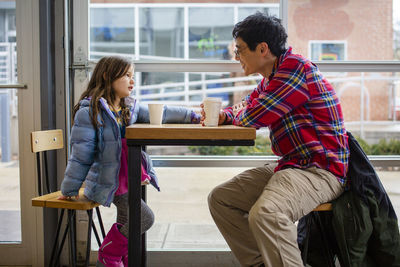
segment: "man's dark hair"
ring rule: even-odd
[[[266,15],[259,12],[254,14],[247,17],[242,21],[237,23],[234,27],[232,34],[234,39],[240,37],[248,46],[250,50],[254,51],[258,44],[262,42],[266,42],[269,48],[274,55],[278,57],[283,54],[286,49],[285,44],[286,46],[287,35],[285,29],[281,24],[281,20],[273,16]]]

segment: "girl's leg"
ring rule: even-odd
[[[119,229],[120,233],[125,237],[128,238],[129,232],[129,225],[128,221],[129,217],[129,210],[128,193],[120,196],[115,196],[113,203],[117,206],[117,223],[122,226]],[[141,232],[142,234],[148,230],[152,226],[154,222],[154,215],[152,211],[145,202],[141,199]],[[128,257],[127,253],[122,256],[122,261],[124,266],[128,266]]]
[[[105,267],[120,267],[127,266],[128,260],[128,240],[127,238],[129,233],[128,222],[129,215],[128,210],[129,209],[128,202],[128,193],[123,195],[115,196],[113,202],[117,208],[117,223],[114,224],[104,240],[99,250],[97,266]],[[142,220],[141,227],[143,233],[149,229],[154,223],[154,214],[144,201],[142,201],[141,206]]]
[[[117,223],[121,225],[120,232],[126,237],[128,237],[129,231],[129,226],[128,222],[129,216],[128,194],[123,194],[125,195],[115,196],[113,203],[117,206]],[[145,232],[153,225],[154,221],[154,215],[152,211],[146,203],[142,199],[141,204],[141,233]]]

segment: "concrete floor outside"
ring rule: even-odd
[[[247,168],[156,168],[162,192],[157,192],[152,186],[148,186],[148,203],[154,212],[156,217],[155,225],[148,232],[148,249],[218,249],[227,250],[228,247],[215,225],[208,210],[207,203],[207,195],[213,187],[229,179]],[[15,161],[8,163],[0,163],[0,241],[9,241],[20,240],[19,202],[18,195],[18,166]],[[378,171],[379,175],[389,195],[398,216],[400,216],[400,171]],[[115,221],[115,207],[108,208],[102,207],[102,215],[107,231]],[[93,239],[93,248],[97,249],[97,245]]]

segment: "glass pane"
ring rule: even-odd
[[[210,8],[205,7],[203,8],[194,7],[189,9],[189,57],[193,59],[202,59],[206,58],[211,59],[230,59],[229,51],[228,50],[229,46],[232,41],[232,36],[231,34],[234,23],[234,7]]]
[[[208,195],[213,188],[249,168],[208,168],[156,168],[162,192],[158,192],[150,186],[147,187],[148,197],[148,203],[155,215],[155,223],[152,228],[148,231],[148,248],[156,250],[165,249],[201,249],[205,250],[216,249],[229,249],[229,248],[210,215],[207,203],[207,199]],[[400,171],[384,169],[381,169],[377,172],[388,193],[397,214],[400,214],[400,198],[398,189],[400,184],[398,178]]]
[[[135,47],[134,43],[135,39],[135,14],[133,8],[123,8],[117,7],[111,8],[99,6],[101,7],[90,7],[90,59],[97,59],[103,56],[111,53],[114,54],[129,54],[131,55],[135,53]]]
[[[293,47],[295,53],[298,53],[314,60],[387,60],[400,59],[400,7],[399,0],[382,2],[378,1],[374,1],[362,2],[354,0],[344,1],[330,1],[328,5],[325,1],[301,1],[289,0],[288,9],[288,44]],[[373,14],[379,14],[378,18]],[[372,23],[371,17],[375,18]]]
[[[156,219],[155,225],[148,231],[148,249],[224,249],[228,248],[209,214],[207,203],[207,197],[210,191],[217,185],[235,176],[247,168],[208,168],[156,168],[162,191],[157,193],[152,187],[148,187],[148,203],[155,213]],[[346,128],[357,136],[364,150],[369,154],[389,154],[400,155],[400,134],[398,128],[400,117],[400,73],[324,73],[334,87],[341,100],[345,119]],[[163,147],[148,146],[148,152],[152,155],[184,154],[209,155],[271,155],[270,146],[267,129],[258,130],[256,145],[252,147]],[[189,93],[195,88],[203,90],[205,95],[212,94],[214,90],[225,89],[229,97],[225,104],[231,104],[231,99],[236,99],[249,91],[258,80],[255,76],[253,80],[231,80],[233,75],[209,73],[189,73]],[[390,197],[396,213],[400,213],[400,200],[397,189],[399,170],[395,168],[380,167],[376,169],[380,178]],[[206,85],[208,81],[214,82],[214,78],[218,79],[219,87]],[[197,102],[189,102],[189,106],[197,107]],[[240,90],[235,91],[232,87]]]
[[[400,140],[400,135],[397,129],[400,118],[400,73],[354,73],[337,73],[332,76],[327,73],[325,75],[334,87],[340,99],[344,116],[346,129],[361,137],[370,148],[365,148],[367,154],[386,155],[400,155],[400,142],[395,140]]]
[[[263,13],[279,17],[279,6],[274,4],[270,4],[272,5],[268,5],[268,7],[258,7],[260,8],[254,7],[239,7],[238,12],[238,21],[241,21],[246,18],[246,17],[255,13],[258,11]]]
[[[346,53],[346,43],[344,42],[334,42],[330,41],[320,42],[310,41],[311,56],[310,59],[314,61],[321,60],[345,60],[346,58],[345,51]]]
[[[223,101],[223,106],[230,105],[239,101],[248,93],[248,90],[252,89],[256,86],[257,82],[261,80],[261,76],[244,77],[239,74],[226,72],[227,73],[186,73],[154,72],[150,73],[146,72],[140,73],[135,73],[136,81],[134,92],[134,96],[142,102],[157,101],[163,101],[163,103],[175,105],[184,105],[189,107],[198,108],[204,97],[220,97]]]
[[[184,58],[184,8],[139,8],[140,25],[140,54],[142,59],[160,59],[160,57],[175,58]]]
[[[1,139],[0,144],[0,243],[17,243],[21,242],[21,226],[20,203],[20,188],[19,165],[18,134],[18,111],[17,90],[13,89],[8,89],[4,90],[0,90],[0,135]],[[8,2],[0,2],[0,84],[11,84],[17,82],[16,66],[16,39],[15,16],[15,2],[10,1]]]
[[[137,79],[140,79],[140,86],[138,82],[135,84],[137,85],[134,89],[135,97],[143,102],[159,102],[157,101],[168,102],[181,103],[184,99],[185,92],[184,73],[150,72],[152,73],[146,72],[144,73],[137,73],[136,75]]]
[[[158,192],[151,187],[147,186],[148,198],[148,203],[154,212],[156,220],[155,224],[148,232],[148,249],[227,249],[229,248],[216,226],[210,214],[207,203],[207,198],[210,191],[216,186],[231,178],[246,169],[241,168],[155,168],[161,185],[161,192]]]
[[[243,0],[230,3],[207,2],[203,1],[192,3],[188,1],[181,3],[158,1],[148,1],[144,3],[120,3],[112,1],[106,1],[90,0],[90,59],[97,59],[108,54],[122,54],[145,60],[194,59],[227,60],[233,60],[232,35],[232,30],[235,23],[249,15],[258,11],[279,16],[279,0],[273,0],[253,3]]]
[[[392,139],[400,140],[400,135],[396,127],[400,118],[400,73],[360,73],[356,72],[342,73],[335,73],[329,72],[323,74],[334,87],[340,99],[344,116],[346,128],[361,137],[365,138],[365,142],[371,145],[380,143],[384,139],[388,142]],[[245,77],[238,73],[161,73],[141,73],[135,77],[141,77],[141,83],[137,82],[135,86],[135,97],[144,103],[157,101],[169,105],[183,105],[198,111],[200,110],[199,106],[203,99],[208,96],[218,97],[222,99],[224,107],[237,103],[254,89],[262,77],[254,76]],[[163,149],[163,153],[167,154],[236,155],[250,154],[255,155],[261,154],[266,155],[271,154],[268,148],[269,144],[267,129],[260,129],[257,146],[253,148],[229,147],[213,148],[189,147],[184,151],[181,147],[177,150],[172,149]],[[373,154],[390,153],[385,150],[375,149]],[[400,151],[396,152],[392,150],[392,154],[400,154]],[[393,148],[399,147],[392,144]]]

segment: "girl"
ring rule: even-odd
[[[78,191],[85,180],[85,187],[84,193],[87,198],[108,207],[113,203],[117,206],[117,222],[111,228],[99,249],[97,266],[127,266],[128,237],[128,185],[127,146],[125,136],[125,127],[136,122],[149,122],[148,108],[137,103],[130,95],[133,89],[134,83],[133,77],[134,69],[133,64],[125,58],[111,56],[102,58],[96,65],[86,90],[82,95],[79,102],[73,109],[74,122],[71,134],[72,151],[61,187],[62,194],[61,199],[69,199],[74,196],[78,197]],[[163,123],[199,123],[201,117],[192,111],[179,107],[164,107]],[[155,173],[148,155],[143,152],[142,157],[142,182],[149,182],[159,190]],[[148,230],[154,222],[154,215],[150,208],[142,200],[142,233]]]

